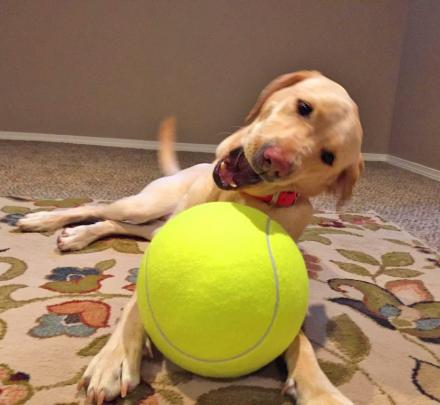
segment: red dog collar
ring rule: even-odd
[[[252,197],[277,207],[290,207],[294,205],[299,195],[295,192],[290,192],[286,191],[284,192],[279,192],[272,195],[262,196],[258,196],[252,195]]]

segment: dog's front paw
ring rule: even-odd
[[[343,394],[337,389],[324,390],[317,387],[309,387],[305,390],[298,387],[291,381],[287,380],[286,384],[282,392],[296,400],[296,405],[353,405],[353,403]]]
[[[62,225],[59,214],[54,212],[40,211],[42,212],[37,212],[28,214],[17,222],[17,226],[21,231],[26,232],[42,232],[53,231],[60,228]]]
[[[294,399],[296,399],[297,394],[296,389],[296,385],[293,379],[292,378],[288,378],[286,381],[284,386],[282,390],[282,395],[288,396]]]
[[[290,397],[295,400],[297,405],[352,405],[354,404],[336,388],[331,386],[327,387],[309,386],[306,387],[297,385],[293,378],[289,377],[286,381],[282,390],[282,394]]]
[[[60,251],[72,251],[79,250],[87,246],[97,238],[89,229],[91,225],[81,225],[75,227],[69,228],[65,228],[57,238],[57,246]]]
[[[95,403],[102,405],[104,401],[108,401],[112,400],[118,396],[125,397],[127,393],[136,387],[140,381],[140,364],[142,353],[142,348],[132,347],[126,348],[118,341],[112,337],[106,345],[93,359],[88,366],[78,384],[78,389],[86,388],[87,398],[90,403]]]

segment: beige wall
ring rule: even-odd
[[[26,1],[2,0],[0,7],[0,130],[144,139],[153,139],[158,121],[167,114],[176,113],[180,124],[180,140],[186,142],[215,143],[241,122],[263,85],[276,75],[291,70],[307,68],[317,69],[345,85],[360,106],[366,136],[364,150],[368,152],[385,153],[388,147],[401,47],[408,0],[365,1],[341,0],[175,0],[145,1],[101,0],[78,1],[40,0]]]
[[[411,0],[405,42],[401,64],[396,102],[389,153],[399,157],[435,168],[440,170],[440,0]]]

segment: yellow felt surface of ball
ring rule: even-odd
[[[240,204],[224,202],[212,202],[192,207],[168,221],[153,239],[143,257],[137,281],[137,297],[141,318],[148,334],[160,351],[168,358],[185,369],[204,376],[219,377],[235,377],[255,371],[270,362],[284,351],[298,333],[306,313],[308,297],[308,276],[302,256],[296,245],[281,226],[261,211]]]

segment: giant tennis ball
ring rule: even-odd
[[[279,224],[258,210],[235,203],[215,202],[196,206],[179,214],[167,222],[153,239],[142,260],[137,283],[137,299],[142,320],[149,336],[160,351],[168,358],[181,367],[200,375],[214,377],[233,377],[243,375],[261,368],[282,353],[295,338],[305,317],[308,294],[308,277],[301,254],[293,241]]]

